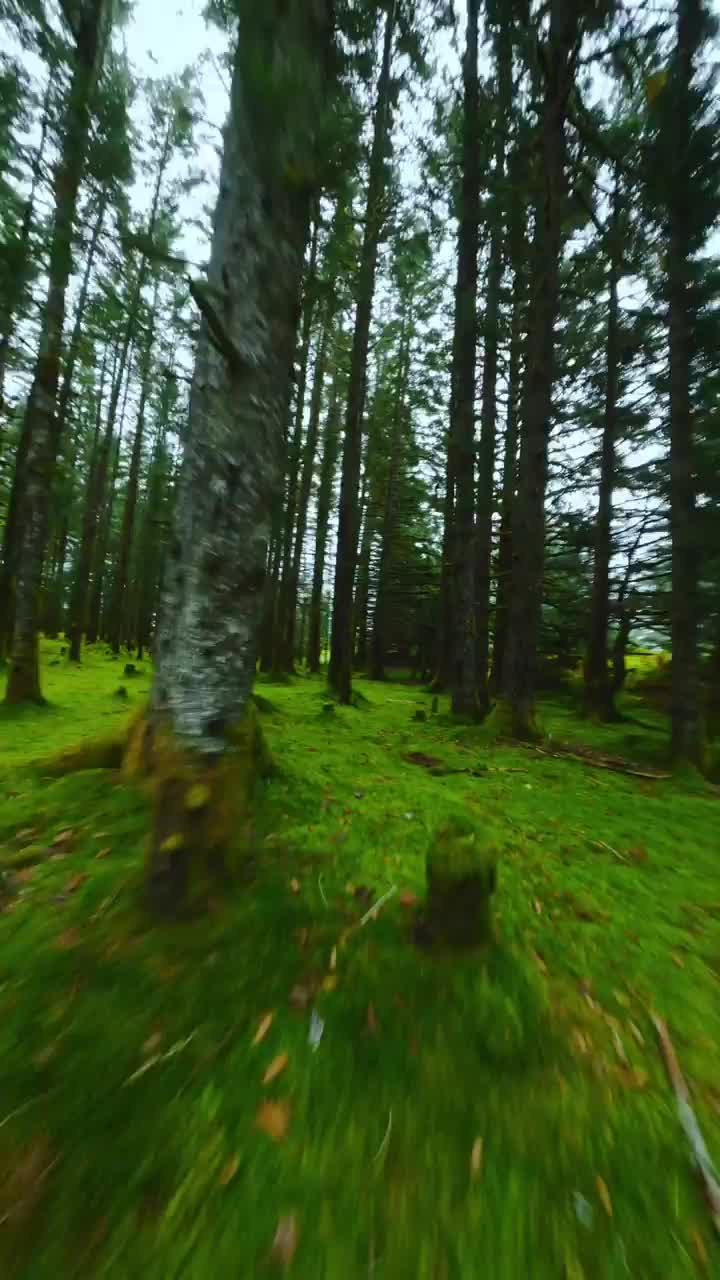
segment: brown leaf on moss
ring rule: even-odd
[[[274,1020],[275,1015],[273,1011],[269,1011],[262,1017],[252,1040],[252,1045],[255,1046],[262,1042],[266,1036]]]
[[[368,1004],[367,1013],[367,1025],[368,1031],[372,1034],[377,1034],[379,1027],[378,1020],[372,1002]]]
[[[72,894],[87,881],[88,877],[87,873],[77,873],[64,885],[63,893]]]
[[[66,829],[55,836],[52,842],[52,847],[64,847],[70,844],[75,839],[75,832],[71,829]]]
[[[692,1229],[691,1236],[698,1261],[703,1270],[706,1271],[709,1269],[709,1259],[707,1250],[701,1235],[696,1227]]]
[[[239,1157],[235,1154],[229,1158],[222,1170],[219,1177],[219,1185],[225,1187],[233,1179],[237,1172],[239,1167]]]
[[[295,1213],[291,1213],[279,1219],[271,1249],[271,1261],[286,1269],[290,1267],[298,1247],[298,1232],[297,1217]]]
[[[401,905],[406,908],[413,908],[419,904],[419,895],[408,889],[401,891],[398,897],[398,900]]]
[[[61,949],[71,949],[79,945],[81,941],[79,931],[75,928],[71,927],[60,934],[56,941],[56,945]]]
[[[163,1033],[160,1031],[156,1031],[147,1038],[143,1045],[143,1052],[145,1056],[153,1056],[159,1049],[163,1040]]]
[[[102,848],[96,853],[95,858],[98,860],[102,859],[109,855],[111,851],[111,847],[107,846],[107,847]]]
[[[293,877],[290,882],[290,887],[293,894],[299,894],[301,888],[299,880],[297,878]]]
[[[674,964],[680,969],[684,969],[685,965],[684,959],[676,952],[670,952],[670,956]]]
[[[647,1086],[649,1079],[649,1075],[646,1070],[639,1068],[620,1068],[617,1075],[626,1088],[637,1089],[643,1089]]]
[[[266,1101],[261,1104],[256,1115],[255,1126],[276,1142],[282,1141],[286,1136],[289,1127],[291,1116],[291,1108],[289,1102],[284,1101]]]
[[[267,1068],[262,1078],[262,1082],[265,1086],[275,1080],[287,1067],[289,1060],[289,1054],[286,1052],[282,1052],[273,1059]]]
[[[289,996],[289,1002],[292,1007],[301,1010],[306,1009],[311,1002],[314,996],[314,988],[309,984],[296,984],[292,989]]]
[[[471,1155],[471,1175],[474,1180],[479,1180],[482,1172],[483,1158],[483,1137],[478,1137],[473,1144]]]

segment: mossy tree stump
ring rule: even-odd
[[[427,900],[422,930],[431,942],[461,947],[481,946],[493,940],[491,899],[496,887],[498,854],[497,847],[483,836],[472,824],[461,819],[453,819],[444,825],[435,836],[426,858]]]
[[[182,746],[164,723],[143,715],[131,730],[124,762],[125,775],[147,781],[153,801],[153,821],[149,844],[146,880],[150,907],[162,914],[173,916],[233,878],[235,856],[240,850],[240,830],[249,813],[257,780],[270,772],[270,762],[254,706],[250,704],[241,722],[226,732],[226,750],[216,754],[192,753]]]

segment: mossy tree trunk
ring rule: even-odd
[[[220,866],[234,837],[244,755],[242,739],[253,682],[269,540],[282,479],[281,461],[296,333],[298,299],[304,246],[318,163],[317,145],[329,84],[333,32],[331,0],[269,0],[261,9],[251,0],[241,0],[240,18],[207,284],[195,292],[202,315],[191,394],[188,430],[178,486],[174,531],[167,560],[160,628],[155,647],[156,669],[148,724],[150,769],[156,771],[154,824],[148,868],[150,896],[160,908],[177,909],[186,893],[188,867],[203,857]]]

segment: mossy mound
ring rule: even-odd
[[[430,941],[461,946],[481,945],[492,940],[490,901],[497,882],[498,846],[492,838],[483,837],[477,828],[467,820],[457,817],[446,823],[436,834],[427,855],[426,866],[428,893],[425,923]]]

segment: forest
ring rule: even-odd
[[[0,1271],[13,1279],[191,1280],[290,1273],[306,1280],[677,1280],[720,1273],[720,824],[720,9],[711,0],[52,0],[0,0],[0,856]]]

